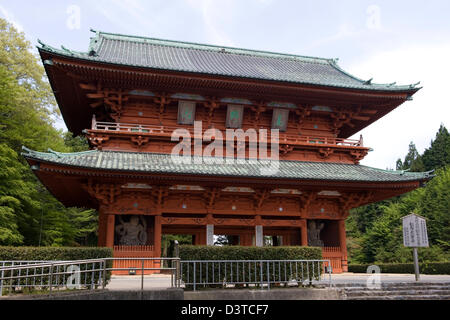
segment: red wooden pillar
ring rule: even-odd
[[[339,227],[339,232],[340,246],[342,258],[342,271],[344,272],[348,272],[348,259],[347,254],[346,235],[345,224],[345,220],[340,220],[338,221]]]
[[[156,215],[154,219],[154,242],[153,240],[154,246],[154,257],[161,257],[161,245],[162,229],[162,225],[161,220],[162,216],[160,215]]]
[[[106,231],[106,241],[105,246],[111,248],[115,247],[114,246],[114,242],[115,224],[115,215],[113,214],[108,214],[107,217],[106,226],[107,224]]]
[[[99,214],[98,233],[98,247],[105,247],[106,245],[107,222],[107,215],[101,207],[99,210]]]
[[[252,246],[253,238],[253,234],[247,233],[240,235],[240,245],[243,246]]]
[[[301,222],[301,246],[308,246],[307,226],[307,222],[306,219],[302,219]]]

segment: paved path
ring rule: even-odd
[[[345,274],[332,274],[331,278],[334,284],[345,283],[367,283],[367,281],[371,275],[369,274],[343,273]],[[380,274],[380,279],[381,283],[385,282],[388,283],[411,282],[415,282],[415,274],[384,274]],[[440,282],[438,283],[446,282],[450,283],[450,275],[420,275],[420,282],[428,283],[433,282]]]
[[[137,276],[112,276],[110,282],[107,286],[107,289],[116,291],[127,290],[141,290],[141,276],[139,275]],[[144,289],[163,289],[171,287],[171,275],[164,275],[154,274],[156,275],[144,276]]]
[[[110,290],[140,290],[141,286],[141,276],[112,276],[111,281],[107,287]],[[144,289],[160,289],[169,288],[171,285],[171,275],[164,275],[154,274],[156,275],[144,276]],[[369,278],[370,274],[362,274],[346,273],[344,274],[332,274],[331,279],[333,284],[353,283],[358,284],[365,284]],[[381,283],[392,283],[415,282],[415,276],[412,274],[380,274]],[[450,275],[420,275],[420,282],[429,283],[433,282],[442,283],[446,282],[450,284]],[[328,282],[328,276],[325,276],[324,280]]]

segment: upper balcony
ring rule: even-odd
[[[166,152],[161,148],[157,150],[145,146],[150,144],[154,146],[156,144],[174,147],[174,142],[170,140],[176,129],[183,129],[190,133],[193,144],[195,139],[201,139],[206,135],[210,138],[203,143],[209,144],[211,140],[218,141],[225,143],[235,140],[238,149],[241,145],[249,146],[251,134],[248,130],[244,135],[229,136],[224,132],[218,130],[214,133],[209,129],[203,128],[200,135],[200,130],[195,130],[193,126],[182,126],[138,124],[126,123],[98,122],[94,118],[92,122],[92,128],[85,131],[92,146],[98,149],[146,152]],[[364,147],[362,135],[359,140],[311,135],[304,135],[279,132],[279,141],[280,159],[291,160],[303,160],[358,163],[371,149]],[[255,131],[256,137],[256,142],[267,142],[267,147],[269,151],[272,137],[269,129],[266,136]],[[306,154],[316,153],[314,157]],[[301,152],[303,156],[295,156]]]

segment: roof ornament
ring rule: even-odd
[[[397,84],[397,82],[394,82],[387,85],[389,87],[393,86]]]
[[[365,85],[372,85],[372,82],[373,78],[372,78],[368,80],[363,83]]]
[[[49,153],[56,155],[58,158],[62,158],[62,154],[59,152],[57,152],[49,148],[48,150],[48,154]]]
[[[410,85],[410,88],[414,88],[418,86],[421,82],[420,81],[414,84]]]
[[[37,41],[42,47],[42,48],[46,49],[44,48],[49,48],[46,44],[39,39],[37,39]]]

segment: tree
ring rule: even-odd
[[[0,215],[0,245],[42,245],[53,246],[91,244],[95,242],[97,217],[95,211],[76,208],[66,208],[50,194],[38,180],[20,153],[23,145],[40,152],[50,148],[62,152],[82,151],[87,149],[86,142],[81,138],[73,138],[71,134],[53,128],[53,118],[57,113],[53,94],[37,57],[31,53],[31,45],[25,38],[23,33],[19,33],[13,26],[0,18]]]
[[[423,162],[425,170],[429,171],[443,167],[450,164],[450,135],[448,131],[442,123],[433,142],[431,140],[431,146],[424,151],[423,158]]]
[[[401,159],[397,159],[396,168],[398,170],[408,170],[412,172],[421,172],[425,171],[425,168],[423,163],[422,158],[418,152],[414,143],[410,141],[408,152],[403,162]]]

